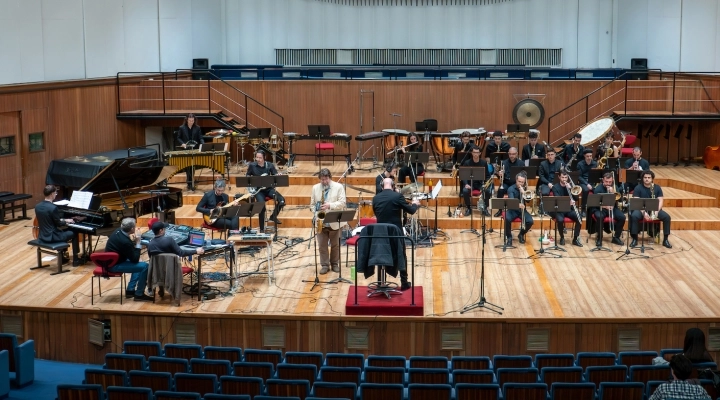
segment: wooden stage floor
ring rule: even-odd
[[[590,252],[586,230],[582,231],[583,249],[568,245],[561,258],[529,258],[538,252],[539,220],[529,235],[527,243],[505,252],[495,247],[502,244],[497,230],[488,234],[484,252],[486,299],[505,308],[502,316],[481,309],[465,314],[458,313],[465,306],[479,300],[480,274],[483,263],[481,240],[473,234],[443,228],[433,247],[416,249],[414,284],[422,286],[425,301],[424,318],[553,320],[572,319],[631,320],[642,319],[673,320],[717,317],[720,313],[720,277],[715,270],[720,240],[720,225],[719,199],[720,173],[699,167],[656,167],[658,181],[668,188],[667,195],[698,201],[698,207],[679,206],[669,210],[674,222],[687,218],[709,222],[701,229],[678,229],[671,233],[672,250],[653,243],[654,250],[646,250],[647,259],[639,259],[639,249],[617,261],[625,247],[611,246],[606,236],[605,244],[614,252]],[[282,242],[274,243],[276,281],[269,285],[267,277],[253,276],[239,279],[236,292],[232,295],[228,281],[212,283],[224,295],[202,303],[184,294],[180,307],[166,299],[155,303],[127,301],[120,305],[121,290],[118,278],[102,282],[103,297],[96,296],[94,306],[90,300],[92,264],[70,269],[69,273],[51,276],[54,267],[29,271],[35,263],[35,250],[25,243],[31,238],[30,221],[17,221],[0,227],[0,264],[5,265],[0,274],[0,302],[3,308],[64,309],[100,310],[135,313],[171,313],[262,315],[354,319],[344,313],[346,297],[353,284],[323,284],[311,292],[312,282],[315,275],[314,249],[305,242],[288,247]],[[242,273],[266,267],[262,251],[254,257],[243,256],[238,269]],[[290,176],[308,186],[318,181],[311,175],[316,167],[308,163]],[[287,227],[283,223],[279,234],[293,238],[308,239],[310,231],[307,227]],[[347,183],[366,187],[376,175],[372,172],[356,172]],[[453,198],[447,173],[430,172],[427,178],[448,180],[442,196]],[[218,261],[203,271],[227,272],[225,263]],[[194,212],[194,205],[186,205],[177,214]],[[342,173],[342,163],[335,163],[333,173]],[[336,278],[333,272],[319,277],[324,280]],[[299,219],[309,219],[312,215],[305,210]],[[97,248],[104,249],[105,238],[100,238]],[[186,203],[192,204],[193,197],[187,192]],[[343,276],[348,277],[350,270],[343,267]],[[361,286],[373,280],[360,279]]]

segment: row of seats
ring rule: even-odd
[[[211,400],[302,400],[298,397],[276,396],[259,395],[254,397],[246,395],[207,394],[203,397],[199,393],[187,392],[179,392],[159,391],[154,393],[148,388],[109,386],[105,392],[101,385],[89,384],[76,385],[66,384],[62,384],[57,386],[57,400],[105,400]],[[338,398],[333,399],[313,397],[305,397],[304,400],[351,400]]]

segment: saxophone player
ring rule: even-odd
[[[502,140],[503,136],[501,131],[494,131],[492,137],[493,135],[493,141],[487,144],[485,154],[486,161],[490,162],[490,155],[496,152],[503,152],[508,153],[511,146],[510,144]]]
[[[524,194],[528,192],[527,183],[527,177],[524,170],[516,175],[514,184],[508,188],[507,192],[508,198],[515,198],[520,199],[520,210],[507,210],[505,222],[505,238],[507,246],[512,246],[512,240],[511,223],[515,218],[519,218],[523,219],[522,216],[524,213],[525,226],[521,226],[518,238],[519,243],[524,244],[525,242],[525,236],[532,226],[534,222],[523,201]]]
[[[525,165],[523,161],[518,158],[518,149],[512,146],[508,151],[508,158],[502,161],[498,173],[500,180],[500,185],[497,192],[497,197],[502,199],[505,195],[507,190],[514,182],[513,177],[510,175],[511,167],[524,167]],[[501,210],[497,210],[494,217],[500,217],[501,213]]]
[[[561,159],[565,164],[569,164],[573,159],[578,160],[576,154],[579,156],[583,154],[584,148],[581,144],[582,135],[579,133],[575,133],[572,137],[572,143],[564,148],[563,155],[562,153]]]
[[[592,189],[592,185],[589,181],[589,174],[590,170],[597,168],[597,162],[592,159],[593,153],[591,149],[585,149],[583,154],[584,158],[577,164],[577,168],[579,172],[578,182],[582,189],[582,204],[583,206],[587,204],[587,200],[589,193]],[[581,210],[581,215],[584,219],[585,215],[585,212]]]
[[[635,248],[637,244],[638,233],[643,220],[649,222],[654,221],[653,216],[656,216],[656,219],[662,221],[663,229],[663,238],[662,245],[667,248],[673,248],[669,241],[671,218],[667,212],[663,210],[663,202],[664,204],[663,192],[660,186],[654,183],[654,179],[655,175],[653,171],[649,170],[645,170],[642,174],[642,183],[636,186],[633,193],[633,197],[638,198],[655,198],[659,199],[659,209],[657,213],[651,212],[645,212],[641,210],[636,210],[631,213],[630,232],[632,240],[630,246]]]
[[[315,184],[312,189],[310,202],[312,211],[316,213],[343,209],[346,205],[346,198],[343,185],[332,180],[331,172],[326,168],[322,168],[319,174],[320,183]],[[336,222],[327,223],[323,221],[322,228],[316,232],[316,237],[321,267],[320,274],[326,274],[331,266],[333,272],[340,272],[340,239],[342,228],[348,224],[346,223],[342,226]],[[328,241],[330,245],[330,254],[328,254]]]
[[[531,159],[542,159],[546,157],[546,148],[543,144],[538,145],[538,132],[533,131],[528,134],[529,139],[529,143],[522,147],[522,151],[521,158],[523,161]]]
[[[612,226],[611,232],[615,232],[611,243],[618,245],[623,245],[623,242],[620,238],[626,221],[626,217],[618,207],[613,202],[613,205],[593,208],[588,210],[588,215],[594,215],[597,231],[596,244],[597,248],[601,246],[603,231],[603,221],[605,217],[610,217],[612,211],[613,220],[609,221]],[[614,176],[612,172],[606,172],[603,176],[601,184],[595,187],[594,194],[620,193],[622,192],[614,181]]]
[[[471,135],[469,131],[464,131],[461,135],[461,141],[455,144],[453,153],[452,158],[452,163],[455,167],[460,163],[464,162],[466,160],[458,159],[459,153],[464,152],[468,152],[471,150],[472,144],[470,143]]]
[[[606,134],[605,138],[604,143],[599,146],[598,147],[596,155],[596,159],[599,160],[603,157],[607,157],[606,156],[608,149],[612,149],[612,151],[608,157],[616,158],[619,157],[619,151],[618,147],[614,145],[613,140],[613,132]]]
[[[566,217],[574,221],[574,227],[572,245],[580,247],[583,247],[579,238],[581,226],[580,217],[578,213],[576,202],[571,193],[571,187],[569,180],[569,176],[567,172],[563,170],[559,176],[559,184],[553,186],[552,190],[553,196],[566,196],[570,197],[572,208],[568,213],[558,212],[549,212],[549,215],[556,220],[556,221],[560,235],[559,245],[565,245],[564,234],[564,219]]]

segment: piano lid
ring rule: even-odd
[[[158,166],[153,162],[157,157],[157,153],[154,149],[140,148],[132,148],[72,157],[51,161],[46,177],[46,183],[74,189],[88,190],[95,193],[116,192],[117,190],[112,180],[113,175],[121,188],[136,187],[146,184],[148,185],[153,183],[162,170],[162,166]],[[137,183],[133,179],[138,179]]]

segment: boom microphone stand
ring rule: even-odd
[[[482,184],[485,180],[485,167],[459,167],[459,177],[461,181],[470,181],[470,196],[472,200],[473,182],[475,180],[480,181],[481,185],[480,188],[481,192],[483,188]],[[470,204],[470,229],[467,229],[460,232],[461,233],[469,232],[474,234],[480,237],[480,233],[474,228],[473,223],[474,222],[472,208],[473,210],[472,204]],[[478,201],[482,201],[481,197]],[[483,215],[483,221],[484,219],[484,212]]]

